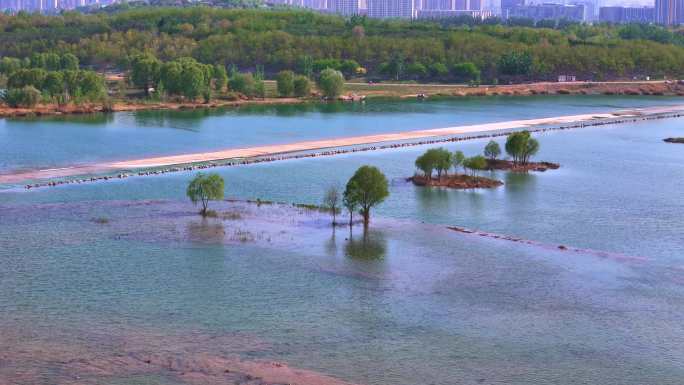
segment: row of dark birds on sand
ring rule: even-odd
[[[142,171],[131,173],[123,173],[107,176],[95,176],[87,178],[62,180],[31,184],[25,185],[26,189],[92,182],[127,178],[133,176],[142,176],[159,175],[174,172],[200,170],[218,167],[226,167],[284,160],[328,156],[350,153],[424,145],[505,136],[510,132],[497,132],[471,136],[443,138],[413,142],[405,142],[363,147],[356,147],[316,152],[287,154],[265,157],[259,157],[247,159],[222,161],[164,169]],[[530,132],[542,132],[611,124],[615,124],[657,119],[683,117],[684,113],[671,113],[646,116],[620,118],[597,121],[580,122],[564,126],[529,129]]]

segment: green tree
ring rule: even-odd
[[[405,64],[405,56],[399,52],[394,52],[389,62],[385,64],[384,68],[384,72],[393,77],[396,81],[400,80],[404,73],[406,65]]]
[[[47,75],[47,71],[41,68],[32,68],[30,69],[20,69],[14,72],[8,77],[7,84],[8,88],[22,88],[26,86],[32,86],[38,89],[43,89],[43,83]]]
[[[61,69],[62,69],[61,60],[60,56],[54,53],[46,53],[48,54],[44,54],[45,62],[45,69],[49,70],[50,71],[57,71]]]
[[[448,76],[449,72],[449,71],[446,65],[440,62],[436,62],[429,66],[430,73],[433,77],[440,78],[444,78]]]
[[[208,174],[198,173],[195,177],[189,184],[186,191],[186,194],[195,205],[201,202],[202,208],[200,212],[205,217],[207,213],[208,202],[211,200],[221,200],[224,196],[224,181],[222,177],[215,173]]]
[[[218,64],[213,67],[213,72],[214,86],[215,90],[219,92],[223,92],[228,83],[228,77],[227,72],[224,66]]]
[[[103,77],[99,75],[93,71],[79,71],[80,73],[79,86],[81,94],[91,101],[98,101],[103,99],[106,95],[106,90]]]
[[[433,170],[437,170],[437,175],[440,180],[443,173],[447,173],[452,164],[452,156],[450,152],[443,148],[434,148],[428,150],[422,155],[416,159],[415,163],[416,167],[422,171],[428,179],[431,179]]]
[[[530,131],[523,131],[509,134],[505,146],[506,152],[512,157],[515,164],[527,164],[532,156],[536,155],[539,149],[539,144],[537,140],[531,137]]]
[[[453,66],[452,72],[457,81],[462,82],[479,81],[481,72],[479,68],[475,64],[471,62],[464,62],[462,63],[458,63]]]
[[[143,55],[139,55],[134,57],[131,64],[130,79],[133,84],[138,87],[144,88],[145,92],[147,93],[149,88],[155,86],[160,74],[161,62],[154,56],[150,54]]]
[[[347,60],[343,60],[340,64],[338,68],[334,68],[340,71],[345,75],[347,76],[351,76],[356,73],[356,69],[360,67],[359,63],[354,60],[348,59]]]
[[[360,209],[360,212],[363,217],[364,222],[364,226],[368,227],[370,216],[370,212],[371,208],[383,202],[389,194],[387,180],[384,174],[378,169],[372,166],[361,166],[355,173],[348,182],[345,191],[345,197],[350,197],[355,200]]]
[[[32,86],[25,86],[21,88],[14,88],[6,90],[2,97],[2,101],[12,108],[23,107],[30,108],[35,106],[38,102],[40,100],[41,94],[39,90]]]
[[[66,70],[61,72],[62,74],[67,94],[68,97],[75,96],[80,93],[80,71],[76,70]]]
[[[476,171],[483,170],[487,169],[487,161],[482,155],[478,155],[465,159],[464,163],[464,167],[471,170],[472,175],[475,175]]]
[[[173,61],[162,64],[160,71],[160,83],[163,83],[165,89],[168,94],[173,95],[180,95],[183,91],[183,67],[181,63],[176,61]]]
[[[452,164],[454,168],[454,172],[457,172],[458,168],[463,166],[464,165],[465,157],[464,153],[461,151],[455,151],[452,156]]]
[[[183,63],[182,82],[182,92],[184,96],[190,100],[194,100],[201,95],[208,88],[207,85],[204,69],[197,63]]]
[[[295,87],[294,82],[295,77],[293,71],[285,70],[278,73],[277,78],[277,91],[280,97],[289,97],[293,95]]]
[[[412,77],[420,79],[426,77],[428,74],[428,70],[422,63],[418,62],[413,62],[407,66],[406,72]]]
[[[428,180],[432,179],[432,174],[435,167],[435,159],[432,158],[430,153],[426,152],[418,157],[415,161],[416,168],[422,171],[424,175]]]
[[[434,149],[435,155],[434,154],[435,162],[435,168],[438,174],[438,179],[441,179],[443,173],[446,174],[448,173],[448,169],[450,168],[452,164],[451,153],[447,150],[443,148]]]
[[[9,75],[18,70],[22,68],[22,62],[20,59],[11,57],[3,57],[0,61],[0,73],[7,75]]]
[[[306,97],[310,95],[311,91],[311,82],[306,76],[298,75],[294,79],[294,95],[297,97]]]
[[[247,74],[239,73],[235,73],[229,80],[229,85],[232,91],[238,92],[248,96],[253,96],[255,91],[255,81],[251,73],[245,73]]]
[[[43,83],[43,88],[47,94],[53,97],[62,94],[65,90],[64,79],[62,73],[56,71],[48,72]]]
[[[78,70],[79,68],[79,62],[78,58],[74,55],[70,53],[67,53],[61,56],[61,69],[64,70]]]
[[[45,69],[46,67],[45,56],[41,53],[33,53],[30,58],[30,67],[33,68],[38,68]]]
[[[326,98],[335,98],[341,95],[343,91],[344,87],[344,78],[341,72],[330,68],[327,68],[322,71],[318,81],[318,87]]]
[[[255,78],[253,96],[261,98],[263,98],[266,96],[266,92],[264,80],[261,78]]]
[[[512,76],[526,76],[531,74],[533,61],[532,56],[530,52],[521,52],[516,51],[512,52],[506,53],[500,57],[498,64],[499,73]]]
[[[342,202],[344,206],[348,211],[349,215],[349,225],[351,230],[353,223],[353,214],[358,206],[358,200],[359,200],[357,195],[359,191],[358,187],[355,181],[349,181],[343,194],[343,200]]]
[[[496,141],[492,140],[485,146],[484,151],[484,156],[492,160],[496,160],[501,153],[501,149],[499,145]]]

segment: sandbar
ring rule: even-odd
[[[410,131],[306,141],[290,143],[227,149],[218,151],[192,153],[135,159],[69,167],[21,171],[10,173],[0,174],[0,183],[19,183],[23,181],[70,177],[83,175],[169,166],[174,166],[231,159],[241,159],[342,147],[440,137],[507,130],[520,130],[543,126],[561,126],[569,124],[607,122],[616,119],[642,118],[659,115],[677,116],[684,113],[684,105],[653,107],[617,110],[612,112],[571,115],[543,118],[516,120]]]

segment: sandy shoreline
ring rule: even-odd
[[[240,159],[279,155],[326,149],[434,138],[477,133],[490,133],[504,130],[523,129],[533,129],[537,127],[594,124],[608,123],[615,120],[624,120],[663,116],[677,116],[684,113],[684,104],[680,105],[623,110],[601,113],[585,114],[489,123],[402,132],[296,142],[295,143],[236,148],[217,151],[145,158],[69,167],[22,171],[13,173],[0,174],[0,183],[19,183],[30,180],[41,180],[102,173],[112,173],[125,170],[135,171],[147,168],[171,166],[179,166],[197,163],[219,161],[229,159]]]

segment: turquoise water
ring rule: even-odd
[[[11,375],[20,369],[50,379],[72,374],[59,359],[49,360],[27,348],[31,340],[56,356],[97,357],[148,349],[158,340],[176,356],[197,359],[197,354],[237,353],[246,359],[279,360],[362,384],[564,384],[587,383],[626,384],[679,384],[684,376],[684,245],[681,234],[684,205],[684,146],[662,143],[664,136],[683,136],[682,118],[541,133],[538,159],[561,163],[560,170],[529,174],[493,173],[506,184],[492,191],[461,191],[416,188],[402,180],[413,173],[413,159],[429,146],[214,169],[225,178],[228,197],[308,203],[319,203],[326,186],[343,183],[360,164],[379,166],[391,180],[390,197],[379,209],[366,240],[357,227],[351,240],[345,227],[332,233],[324,217],[307,214],[300,221],[289,212],[263,206],[264,213],[275,213],[274,223],[248,225],[228,220],[199,221],[183,194],[192,172],[26,191],[17,189],[0,191],[0,326],[2,330],[0,380],[24,384],[37,382]],[[640,99],[596,99],[558,99],[541,104],[538,99],[511,99],[520,105],[507,111],[508,116],[529,118],[568,114],[609,105],[639,104]],[[395,103],[378,114],[419,128],[449,125],[448,101]],[[351,111],[325,113],[296,111],[287,116],[262,116],[256,111],[229,112],[250,120],[277,120],[326,119],[332,128],[347,125]],[[503,118],[505,104],[500,99],[478,99],[485,106],[453,107],[473,121]],[[451,232],[442,225],[453,225],[526,238],[543,244],[534,246]],[[85,375],[83,383],[141,383],[113,370],[113,375]],[[256,234],[268,233],[255,242],[223,242],[244,225]],[[485,140],[446,145],[472,155],[482,150]],[[177,130],[155,122],[154,137]],[[184,383],[180,378],[162,373],[159,383]],[[557,244],[600,251],[562,252]],[[420,109],[424,125],[417,126],[411,109]],[[84,126],[63,122],[67,130],[88,130]],[[303,138],[314,133],[305,130],[291,134]],[[109,224],[93,223],[98,217],[108,218]],[[564,111],[562,100],[576,102]],[[366,130],[387,128],[368,124]],[[538,103],[540,115],[531,115]]]

